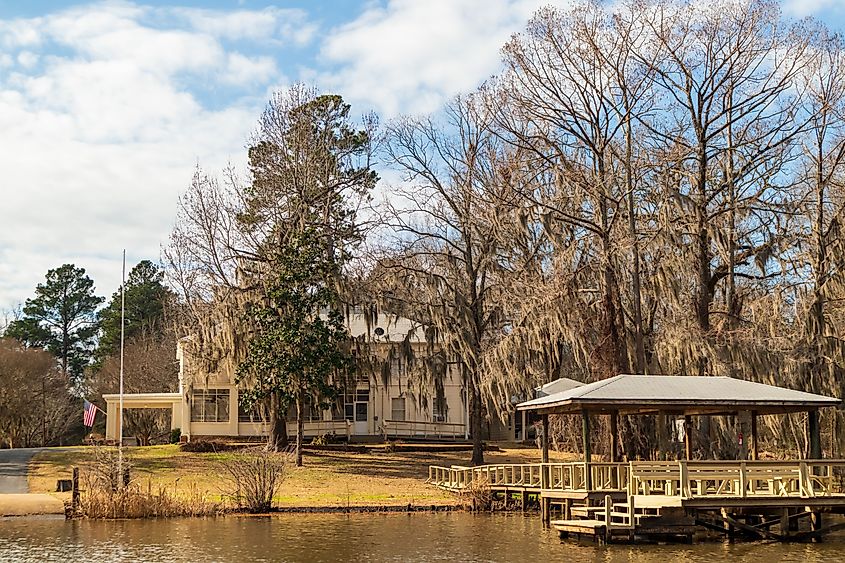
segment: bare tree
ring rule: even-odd
[[[70,394],[66,381],[56,365],[55,358],[44,350],[26,348],[11,338],[0,338],[0,442],[9,447],[25,447],[53,445],[63,440],[74,422],[79,420],[73,413],[81,413],[81,409],[77,410],[79,403]]]
[[[483,356],[501,329],[501,296],[498,292],[497,267],[497,207],[491,193],[496,189],[498,167],[501,161],[501,145],[491,133],[489,113],[474,97],[458,98],[446,107],[442,124],[431,118],[402,118],[389,125],[387,149],[391,162],[404,172],[407,184],[394,188],[392,200],[386,205],[384,226],[390,234],[391,245],[379,265],[388,275],[383,298],[394,309],[436,332],[438,362],[429,359],[422,366],[442,378],[448,366],[461,374],[469,407],[469,421],[473,442],[472,464],[483,464],[482,423],[485,406],[481,391],[481,367]]]

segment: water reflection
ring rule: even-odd
[[[0,520],[0,561],[67,561],[71,559],[105,561],[299,561],[307,563],[329,561],[493,561],[654,562],[778,561],[817,562],[845,561],[845,538],[840,536],[822,544],[787,545],[767,543],[713,543],[690,545],[617,546],[601,547],[560,542],[555,533],[541,530],[539,518],[516,515],[476,515],[456,513],[448,514],[309,515],[283,515],[266,518],[230,517],[214,519],[194,519],[114,522],[17,519]]]

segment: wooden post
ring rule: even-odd
[[[691,430],[692,429],[691,422],[691,416],[685,414],[684,419],[684,434],[685,452],[685,456],[686,460],[692,460],[692,453]]]
[[[80,500],[79,481],[79,467],[73,467],[72,472],[72,510],[75,516],[79,509]]]
[[[757,411],[751,411],[751,460],[758,460],[759,458],[757,420]]]
[[[814,532],[819,532],[822,528],[822,513],[817,510],[812,512],[811,513],[811,527]],[[822,535],[815,536],[813,539],[814,542],[822,542]]]
[[[808,414],[808,433],[810,441],[810,449],[808,459],[821,459],[822,457],[820,433],[819,414],[819,410],[811,410]]]
[[[549,463],[549,429],[548,414],[542,414],[542,463]]]
[[[789,537],[791,528],[790,523],[790,510],[787,506],[782,509],[782,514],[780,526],[781,534],[784,538]]]
[[[582,410],[582,434],[585,468],[585,486],[587,491],[592,490],[592,480],[590,463],[591,463],[590,427],[589,411],[585,410]]]
[[[618,462],[618,411],[613,411],[610,415],[610,443],[609,462]]]
[[[618,462],[618,453],[619,449],[618,444],[618,411],[612,411],[610,414],[609,428],[610,438],[609,443],[610,445],[609,460],[612,463]],[[617,468],[613,467],[611,470],[611,488],[617,489],[619,485],[619,481],[618,477]]]
[[[522,443],[528,443],[527,415],[527,411],[521,411],[522,435],[522,440],[521,438]]]

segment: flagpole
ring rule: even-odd
[[[126,252],[124,248],[123,253],[122,273],[121,296],[121,319],[120,342],[120,360],[119,383],[119,411],[118,415],[119,427],[118,460],[118,483],[123,483],[123,474],[122,470],[123,462],[123,453],[122,449],[123,441],[123,404],[124,382],[124,343],[125,321],[125,282]]]

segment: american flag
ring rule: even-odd
[[[90,402],[84,399],[84,409],[83,422],[84,426],[89,427],[93,427],[97,411],[100,410],[97,406]]]

